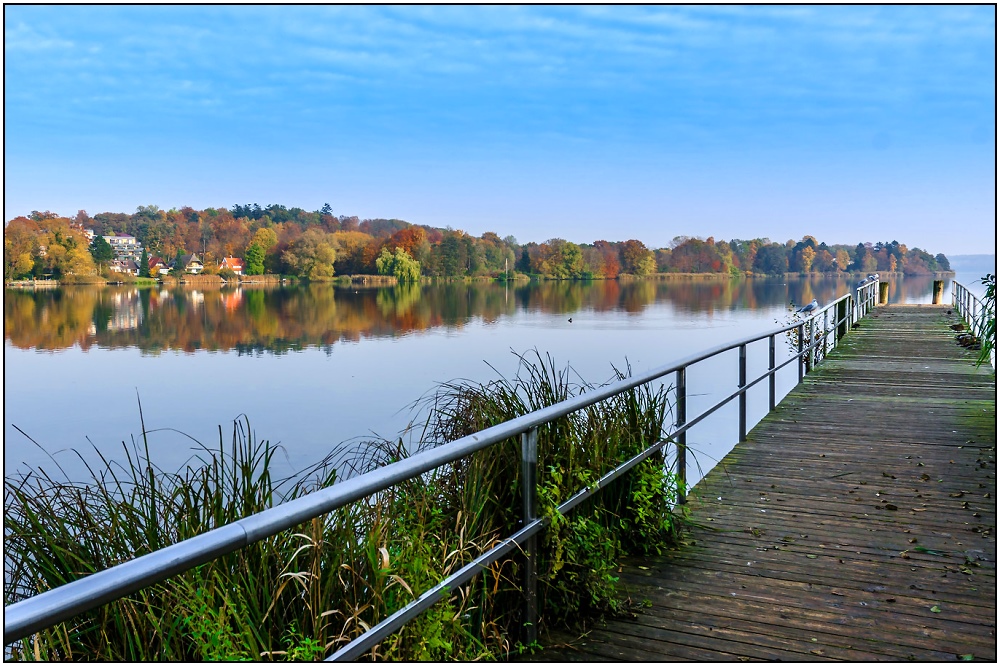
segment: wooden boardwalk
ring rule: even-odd
[[[920,661],[996,660],[996,391],[994,374],[987,368],[974,369],[974,354],[958,346],[948,325],[958,321],[946,306],[890,306],[879,309],[854,332],[694,489],[689,499],[693,526],[687,543],[665,556],[629,559],[622,567],[619,583],[633,610],[631,618],[610,619],[585,635],[548,635],[539,660],[721,661],[780,660]]]

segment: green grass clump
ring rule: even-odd
[[[521,518],[520,441],[512,439],[225,556],[10,645],[10,657],[23,660],[321,660],[516,530]],[[235,423],[231,442],[211,449],[200,445],[196,456],[181,470],[169,474],[150,463],[148,436],[127,448],[124,465],[103,458],[86,483],[59,481],[38,468],[5,480],[5,604],[9,604],[276,505],[347,476],[365,472],[408,455],[401,440],[363,442],[287,479],[272,479],[276,448],[256,438],[245,418]],[[682,487],[656,455],[564,518],[554,507],[661,437],[669,407],[665,388],[640,387],[539,428],[539,512],[552,522],[539,541],[538,569],[542,627],[564,626],[619,607],[614,587],[618,559],[626,552],[660,551],[676,536],[678,524],[671,510]],[[368,658],[402,660],[461,660],[502,658],[519,649],[522,605],[518,555],[492,566],[375,648]],[[428,411],[420,447],[436,446],[592,389],[591,385],[570,383],[569,373],[536,353],[534,362],[521,355],[518,376],[482,384],[459,382],[442,385],[423,405]]]

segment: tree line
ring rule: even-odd
[[[554,279],[611,279],[623,274],[645,276],[656,273],[781,274],[785,273],[894,272],[924,274],[951,269],[946,257],[892,241],[851,245],[819,243],[812,235],[778,244],[766,238],[719,240],[678,235],[666,248],[648,248],[641,240],[605,241],[579,244],[559,238],[521,244],[512,236],[501,237],[492,230],[477,237],[460,230],[412,224],[398,219],[360,219],[356,216],[334,216],[328,203],[316,212],[279,205],[238,204],[230,208],[176,208],[165,211],[156,206],[139,206],[133,214],[104,212],[91,216],[81,209],[73,219],[39,211],[8,221],[4,233],[4,275],[7,280],[29,277],[98,275],[111,259],[102,236],[126,234],[136,237],[149,254],[169,259],[197,252],[209,273],[216,272],[224,256],[243,258],[246,274],[281,274],[322,281],[338,275],[387,274],[407,282],[421,277],[511,277],[514,272]],[[83,231],[90,228],[97,235],[92,244]]]

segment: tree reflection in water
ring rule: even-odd
[[[507,285],[492,283],[451,283],[378,287],[333,285],[157,288],[121,287],[70,287],[41,290],[6,290],[4,302],[4,337],[20,349],[57,350],[71,347],[134,348],[153,355],[167,349],[188,352],[203,350],[280,354],[309,347],[328,348],[338,342],[401,335],[440,327],[461,328],[474,318],[492,323],[519,310],[567,315],[578,311],[640,313],[655,302],[669,303],[677,312],[699,314],[807,303],[816,297],[822,304],[849,289],[853,279],[791,278],[743,279],[553,281]],[[890,279],[890,303],[925,298],[931,293],[933,275]]]

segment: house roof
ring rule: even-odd
[[[234,269],[243,267],[243,260],[239,258],[235,257],[224,257],[221,267],[227,266]]]

